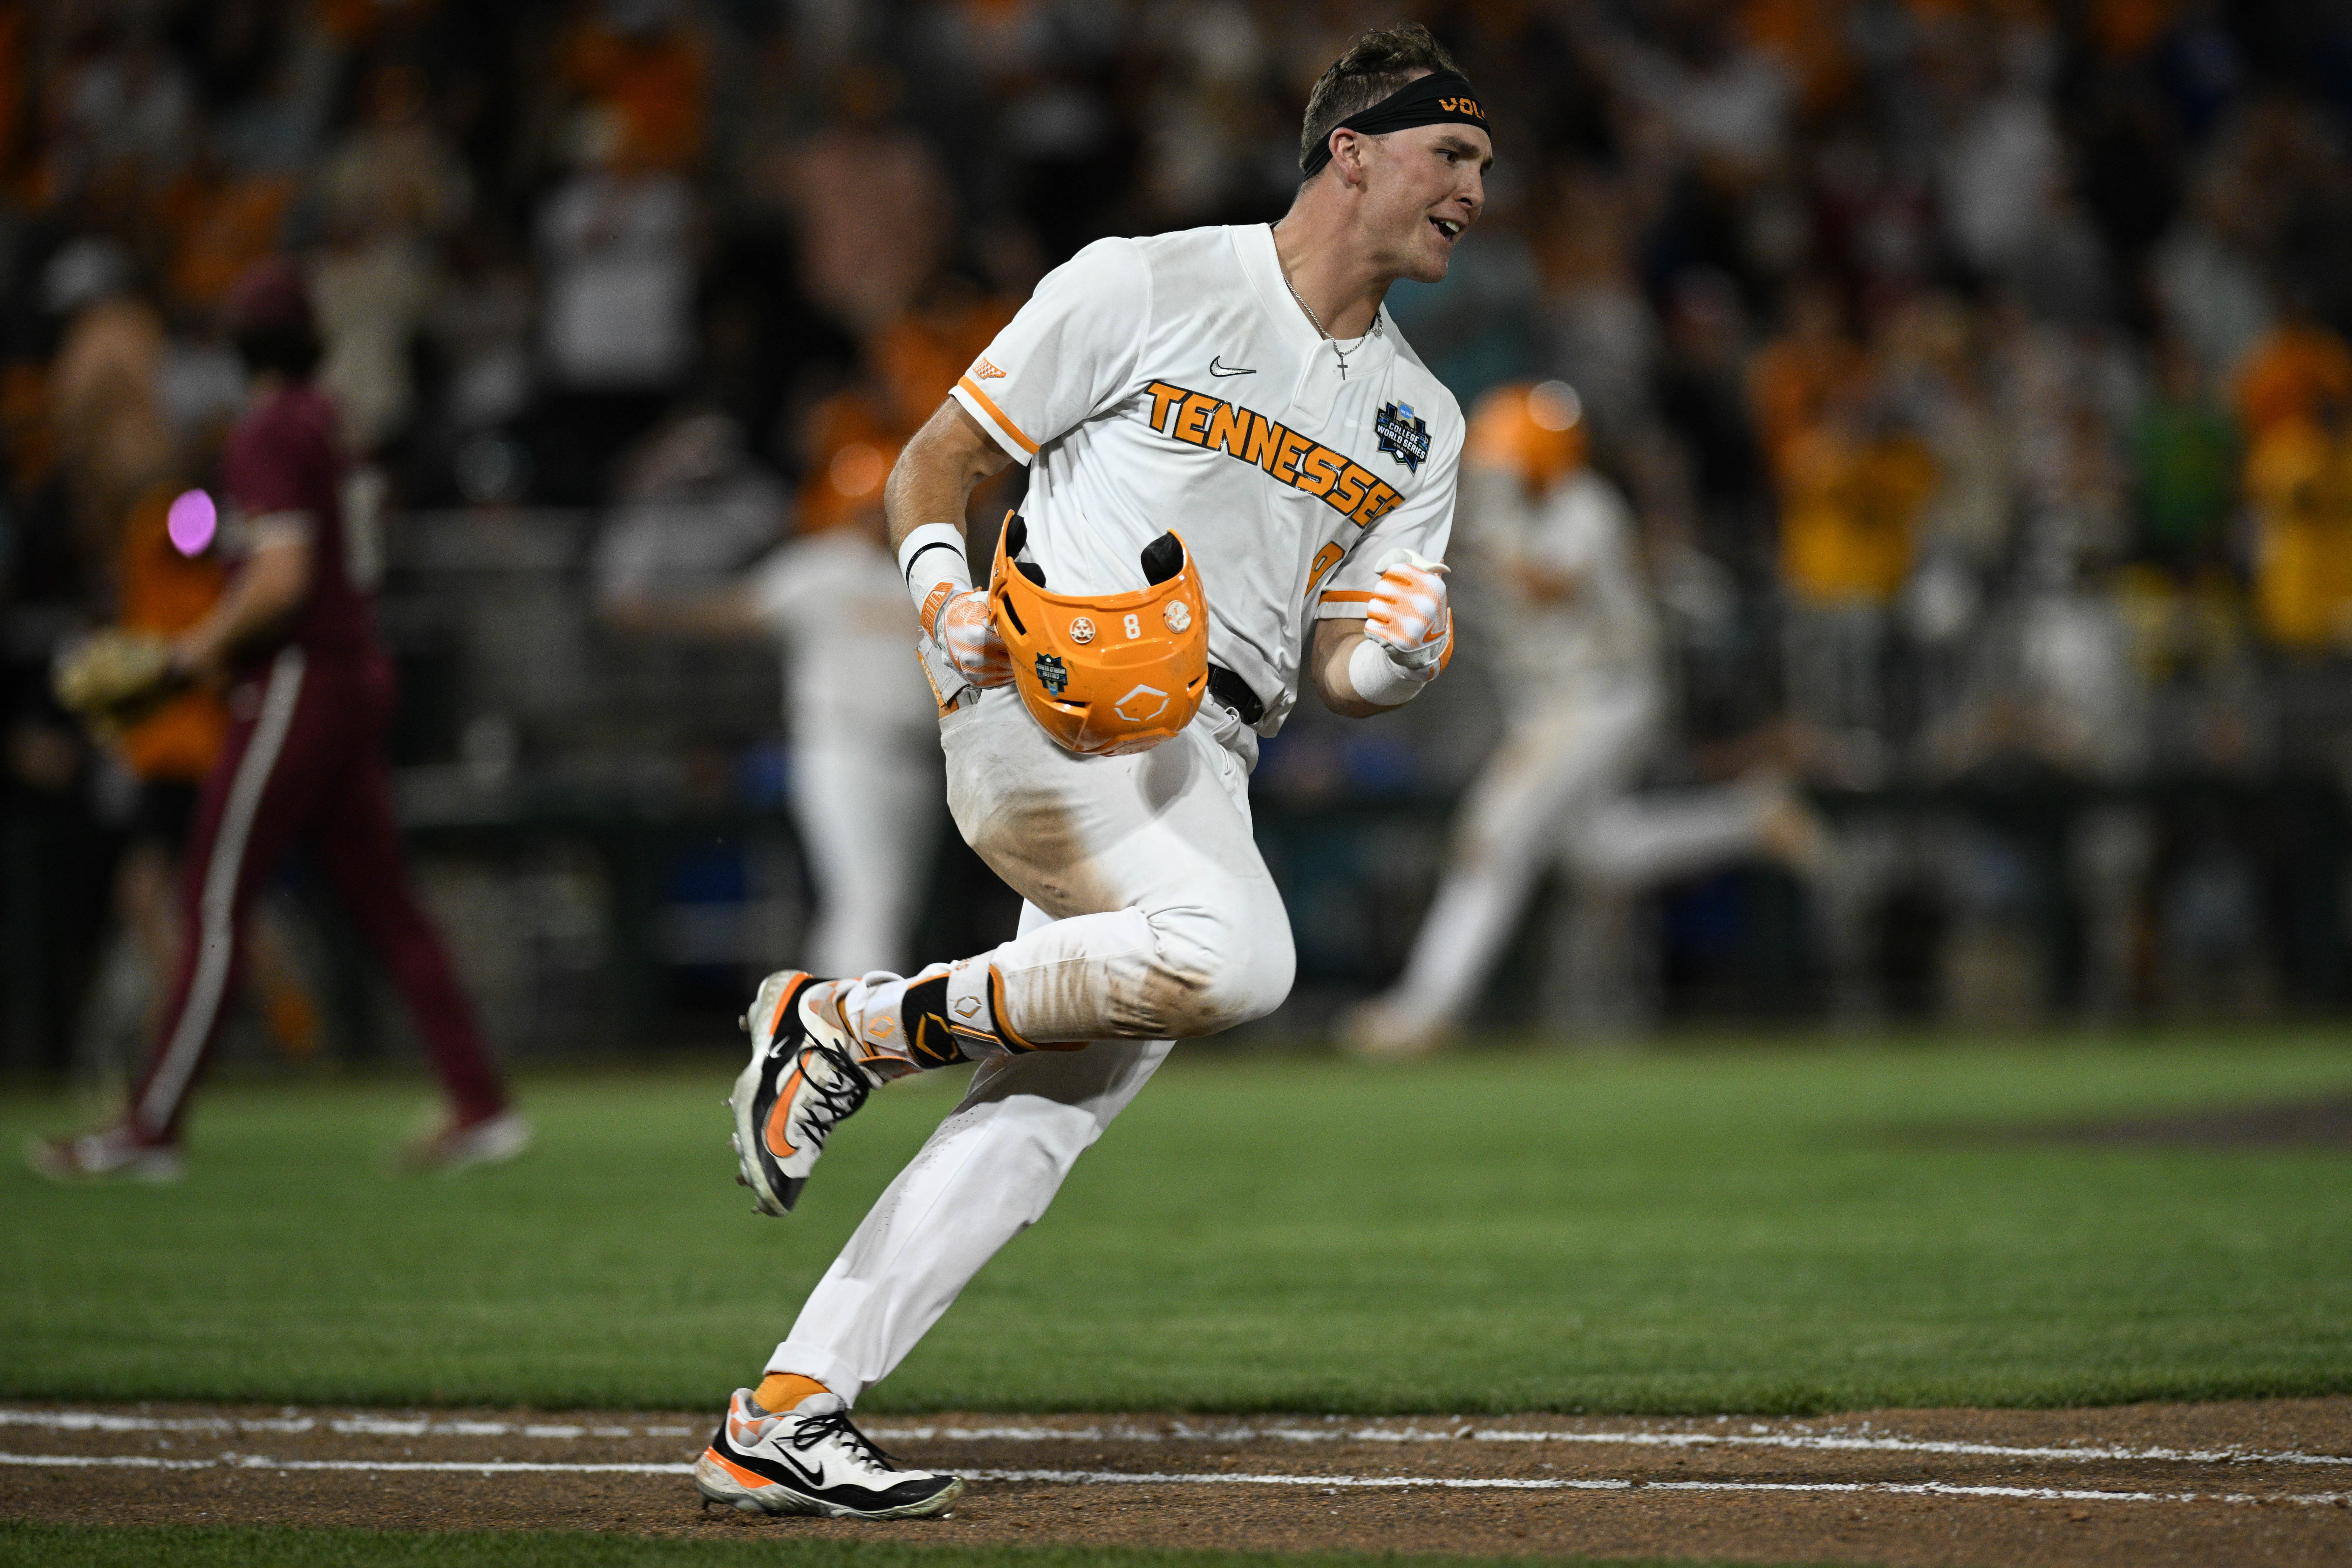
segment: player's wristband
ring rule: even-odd
[[[961,529],[950,523],[932,523],[915,528],[900,544],[897,558],[926,634],[932,634],[938,612],[949,598],[973,586]]]
[[[1417,696],[1437,673],[1435,663],[1418,668],[1400,664],[1393,651],[1377,639],[1366,636],[1351,651],[1347,672],[1349,682],[1362,700],[1381,707],[1397,707]]]

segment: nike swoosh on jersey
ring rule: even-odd
[[[1214,356],[1210,368],[1211,374],[1215,376],[1233,376],[1257,374],[1254,368],[1222,367],[1221,363],[1221,356]]]

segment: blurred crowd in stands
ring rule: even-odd
[[[1595,465],[1632,499],[1679,673],[1677,769],[1696,778],[1763,729],[1835,805],[1902,793],[2025,784],[2114,794],[2205,780],[2240,805],[2105,821],[2063,854],[2130,869],[2143,973],[2209,927],[2242,948],[2316,946],[2284,990],[2316,1005],[2344,1003],[2341,831],[2319,851],[2261,818],[2282,779],[2340,798],[2352,758],[2352,24],[2347,0],[1433,0],[1423,5],[1187,0],[0,0],[0,625],[7,942],[59,943],[103,906],[110,771],[45,696],[59,639],[141,611],[169,498],[203,482],[243,389],[216,309],[247,266],[288,252],[308,267],[349,444],[387,510],[394,593],[429,599],[459,573],[403,574],[402,518],[430,516],[436,537],[576,515],[578,605],[721,579],[782,537],[872,509],[897,447],[1043,273],[1095,236],[1278,217],[1297,180],[1297,117],[1310,81],[1359,27],[1416,14],[1443,37],[1491,105],[1498,156],[1486,215],[1441,287],[1399,286],[1393,314],[1465,406],[1499,382],[1559,378],[1580,395]],[[1479,703],[1467,698],[1360,741],[1307,716],[1268,753],[1259,789],[1272,806],[1450,795],[1477,761]],[[559,761],[611,731],[463,710],[414,731],[414,763]],[[738,731],[686,735],[701,689],[687,679],[653,697],[668,739],[758,750]],[[0,985],[20,1041],[71,1008]],[[1870,897],[1906,909],[1900,847]],[[545,643],[509,650],[522,666],[569,657]]]

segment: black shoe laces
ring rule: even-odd
[[[871,1468],[892,1471],[901,1468],[853,1424],[846,1407],[828,1415],[803,1418],[785,1440],[793,1449],[804,1452],[830,1439],[837,1439],[855,1457]]]
[[[807,1132],[820,1148],[834,1127],[860,1108],[872,1089],[863,1072],[839,1050],[829,1047],[810,1047],[811,1053],[823,1056],[835,1069],[835,1081],[832,1085],[821,1084],[812,1075],[804,1079],[810,1093],[802,1112]]]

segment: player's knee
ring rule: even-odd
[[[1213,918],[1180,932],[1164,932],[1151,970],[1152,1011],[1158,1015],[1152,1037],[1181,1039],[1211,1035],[1271,1014],[1287,996],[1295,973],[1295,955],[1286,918],[1252,923]]]

